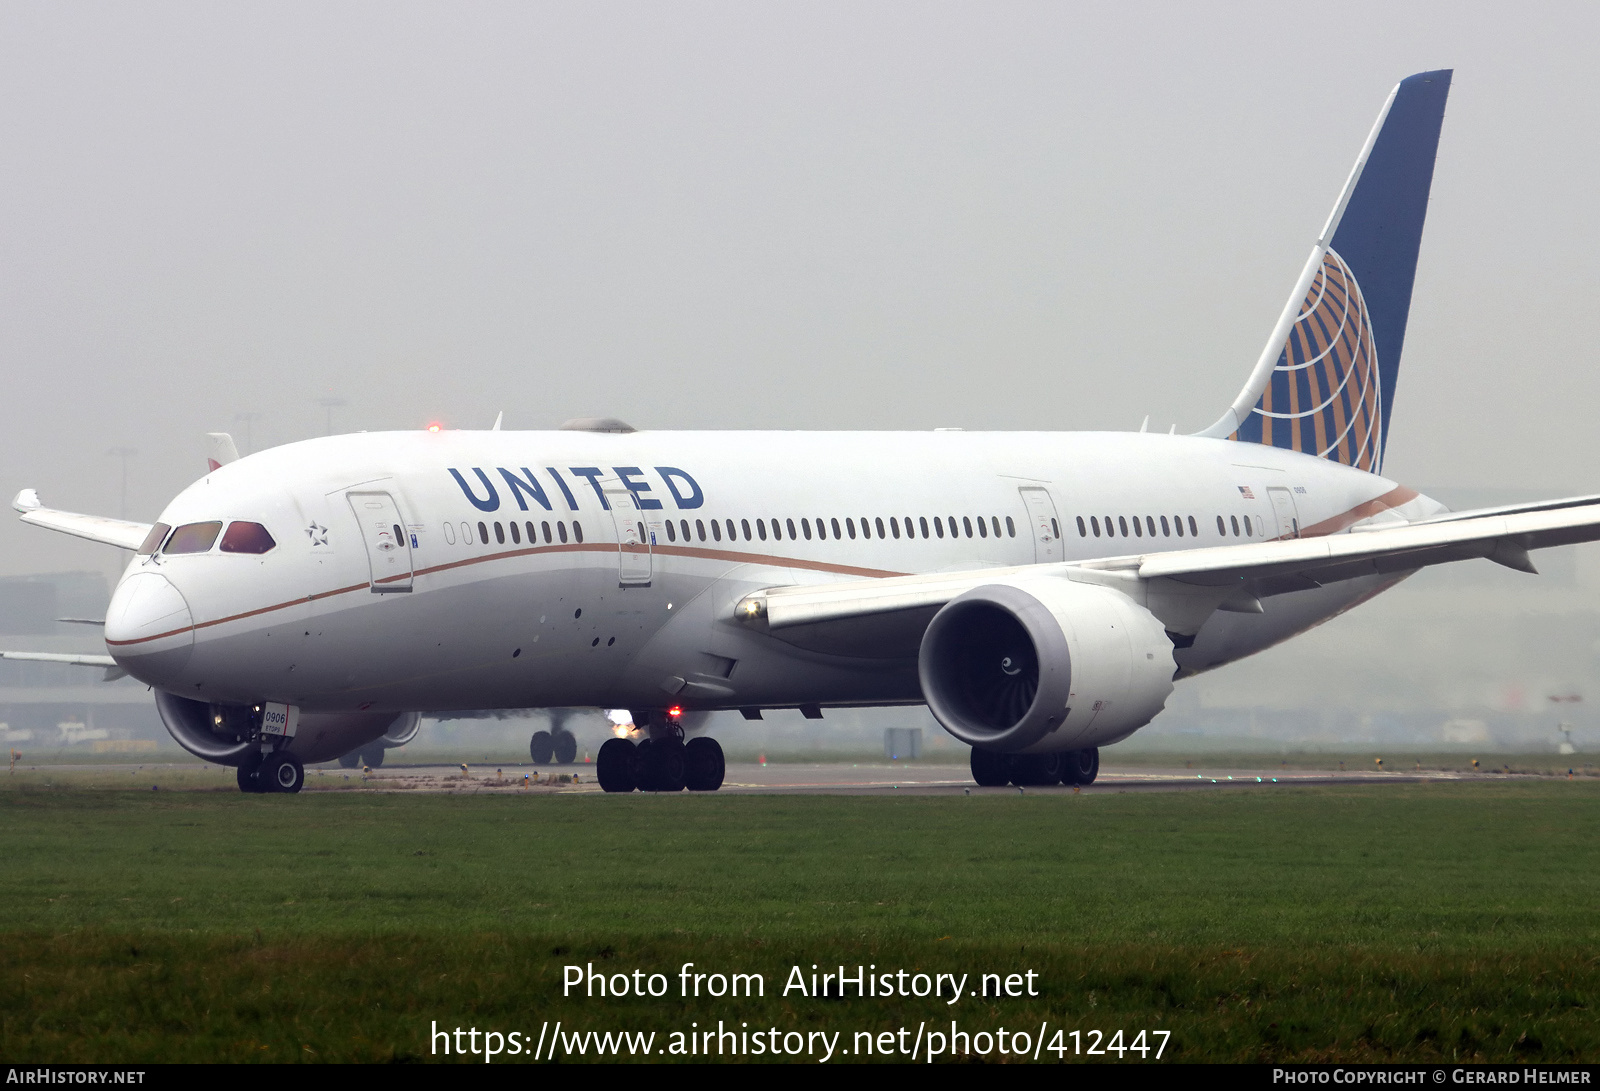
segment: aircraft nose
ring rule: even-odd
[[[188,662],[193,648],[193,619],[188,604],[176,586],[163,575],[152,572],[139,572],[128,576],[119,584],[108,608],[105,627],[105,638],[108,650],[118,664],[140,680],[152,685],[163,685],[172,682]]]

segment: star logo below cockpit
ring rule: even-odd
[[[324,527],[314,521],[306,530],[312,547],[328,545],[329,535],[328,528]]]

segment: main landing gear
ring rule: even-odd
[[[717,791],[725,778],[725,759],[719,743],[710,737],[698,737],[684,743],[682,729],[673,717],[659,713],[650,713],[647,717],[635,712],[635,723],[647,722],[650,736],[636,744],[624,738],[610,738],[601,747],[596,760],[597,779],[605,792],[631,792],[636,789],[649,792]]]
[[[377,768],[382,766],[386,749],[381,745],[375,743],[365,749],[355,750],[343,755],[337,759],[340,766],[347,769],[356,769],[365,766],[371,768]]]
[[[237,768],[237,782],[241,791],[248,793],[297,793],[303,788],[305,778],[304,767],[298,758],[285,751],[274,751],[266,754],[255,753],[248,756]]]
[[[531,737],[529,751],[533,763],[542,765],[553,763],[565,765],[571,764],[576,760],[578,744],[574,734],[558,727],[554,732],[542,731],[536,732]]]
[[[1085,785],[1092,784],[1098,775],[1099,763],[1098,748],[1091,748],[1047,754],[1008,754],[974,747],[971,752],[970,765],[973,778],[980,786],[1003,786],[1009,783],[1019,787],[1052,785],[1056,784]]]

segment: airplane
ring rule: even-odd
[[[49,509],[28,489],[14,503],[24,522],[133,551],[104,619],[107,656],[81,658],[147,682],[169,732],[192,754],[233,767],[244,792],[296,792],[306,765],[343,755],[434,710],[581,706],[630,709],[641,739],[609,738],[597,755],[597,779],[605,792],[717,790],[726,772],[720,744],[704,733],[685,740],[685,713],[795,709],[815,719],[827,708],[924,705],[970,752],[978,785],[1093,782],[1102,749],[1151,722],[1181,680],[1263,650],[1364,602],[1425,566],[1477,557],[1533,573],[1530,550],[1600,539],[1600,495],[1456,513],[1381,473],[1450,70],[1404,78],[1389,95],[1242,390],[1214,424],[1199,433],[640,431],[610,417],[571,421],[552,431],[426,429],[322,437],[238,457],[219,433],[206,472],[148,525]]]

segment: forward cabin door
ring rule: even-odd
[[[1291,492],[1288,488],[1278,487],[1270,487],[1267,491],[1271,501],[1277,524],[1277,534],[1279,538],[1299,538],[1300,530],[1297,508]]]
[[[645,524],[645,515],[637,506],[635,494],[618,481],[602,481],[602,490],[609,507],[619,548],[619,584],[624,587],[633,586],[649,586],[652,579],[652,542]]]
[[[404,522],[391,495],[380,491],[359,491],[346,494],[358,522],[368,557],[372,593],[410,592],[413,588],[413,565],[410,544],[404,528]]]
[[[1035,563],[1055,562],[1064,560],[1061,529],[1055,506],[1047,489],[1040,487],[1022,487],[1019,491],[1026,507],[1034,544]]]

